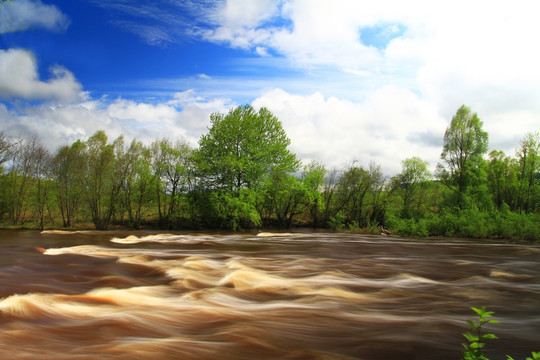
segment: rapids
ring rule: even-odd
[[[322,233],[277,233],[243,234],[193,233],[162,234],[145,232],[133,233],[0,231],[0,358],[11,359],[386,359],[460,359],[464,339],[461,334],[469,329],[466,320],[475,318],[470,306],[486,306],[501,323],[487,328],[500,338],[486,344],[486,354],[492,359],[505,359],[505,353],[522,360],[533,350],[540,350],[540,246],[489,241],[443,240],[419,240],[348,234]]]

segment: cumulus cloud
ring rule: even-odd
[[[425,103],[407,89],[390,86],[381,88],[371,94],[365,101],[357,102],[331,97],[326,98],[319,93],[303,96],[290,94],[280,89],[275,89],[267,92],[253,102],[255,107],[267,106],[283,123],[284,127],[292,141],[291,148],[301,158],[308,161],[313,159],[322,161],[329,166],[339,167],[356,160],[366,166],[372,161],[381,165],[387,174],[399,173],[401,160],[414,156],[420,156],[434,165],[439,158],[446,121],[439,116],[435,108]],[[408,136],[415,132],[419,137],[433,133],[440,137],[440,143],[422,142],[415,141]]]
[[[7,98],[42,99],[53,99],[65,101],[78,99],[81,95],[82,86],[68,70],[60,66],[55,66],[50,69],[52,77],[45,81],[40,80],[35,60],[32,54],[28,51],[16,49],[10,49],[8,50],[0,50],[0,97]]]
[[[0,104],[0,122],[12,131],[34,131],[53,145],[71,142],[104,128],[112,137],[122,134],[148,142],[160,137],[183,138],[195,145],[201,134],[206,133],[211,112],[225,112],[239,101],[251,102],[256,107],[266,106],[279,118],[292,141],[291,150],[307,161],[316,158],[332,168],[356,160],[366,166],[371,160],[381,165],[386,174],[392,175],[400,171],[402,160],[415,155],[427,160],[433,168],[439,160],[444,132],[456,110],[464,103],[477,112],[490,136],[490,147],[511,154],[525,133],[537,129],[540,116],[540,53],[534,46],[540,27],[531,1],[517,0],[509,6],[502,2],[474,2],[459,0],[446,4],[423,0],[401,1],[306,0],[262,1],[229,0],[193,2],[173,6],[188,6],[192,14],[198,13],[197,21],[180,24],[178,18],[153,10],[166,2],[100,2],[100,6],[151,20],[140,26],[151,26],[145,30],[134,23],[117,24],[135,33],[148,30],[145,42],[156,45],[177,41],[175,26],[185,29],[188,24],[195,24],[190,34],[204,40],[249,51],[262,57],[236,58],[234,64],[242,69],[249,68],[254,77],[196,75],[185,79],[171,79],[168,85],[161,79],[150,88],[171,90],[171,97],[160,103],[150,103],[133,99],[99,100],[78,99],[70,103],[34,105],[17,112]],[[20,50],[0,50],[0,97],[34,99],[76,99],[82,87],[70,72],[60,67],[53,68],[51,79],[41,81],[31,54]],[[174,93],[178,89],[198,89]]]
[[[56,6],[43,4],[40,0],[18,0],[16,1],[6,1],[0,2],[0,34],[3,33],[30,30],[37,28],[41,28],[54,31],[63,31],[69,26],[69,18],[61,12]]]
[[[119,99],[110,102],[105,99],[80,101],[67,103],[45,103],[33,106],[28,106],[20,110],[10,110],[4,105],[0,103],[0,122],[4,131],[12,137],[37,135],[51,151],[62,145],[70,144],[79,139],[86,139],[98,130],[105,130],[111,139],[124,134],[129,141],[135,138],[148,144],[158,138],[183,139],[195,147],[201,135],[206,132],[209,124],[210,114],[214,112],[225,112],[229,106],[224,100],[215,99],[207,100],[191,90],[187,91],[176,93],[169,102],[155,104]]]

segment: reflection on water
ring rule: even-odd
[[[502,323],[490,329],[501,338],[489,344],[487,354],[503,359],[506,353],[520,357],[540,348],[540,247],[490,242],[440,241],[418,241],[361,235],[312,233],[241,235],[219,234],[129,234],[82,232],[72,233],[0,232],[0,337],[2,358],[87,359],[103,358],[132,359],[459,359],[467,319],[472,318],[471,306],[487,306]]]

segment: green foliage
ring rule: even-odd
[[[322,214],[323,222],[327,224],[334,229],[342,229],[341,222],[343,225],[350,224],[354,221],[360,228],[366,228],[374,222],[378,227],[384,220],[385,214],[388,203],[388,197],[384,190],[385,179],[381,171],[380,167],[372,163],[368,169],[353,164],[343,171],[339,171],[335,170],[328,173],[325,182],[322,193]]]
[[[108,144],[108,138],[104,131],[98,131],[88,139],[85,145],[84,157],[86,165],[84,172],[84,184],[83,191],[91,214],[92,220],[97,230],[107,230],[118,203],[118,197],[121,186],[121,181],[122,177],[117,166],[116,160],[115,149],[123,146],[123,137],[116,139],[114,144]]]
[[[432,236],[438,236],[472,238],[500,238],[534,240],[540,239],[540,214],[522,214],[511,212],[505,203],[500,210],[492,209],[488,211],[482,211],[472,208],[467,209],[451,208],[444,208],[438,212],[419,213],[412,217],[404,218],[396,211],[389,212],[386,221],[386,225],[392,232],[406,236],[415,236],[419,237]]]
[[[0,221],[11,226],[58,226],[71,227],[92,222],[97,229],[106,229],[111,224],[138,228],[149,225],[174,229],[183,227],[241,229],[263,226],[293,227],[298,226],[328,227],[333,230],[379,232],[381,226],[401,235],[422,237],[435,236],[482,238],[488,237],[535,240],[540,239],[540,134],[526,133],[513,158],[499,151],[491,151],[488,161],[483,158],[487,148],[487,136],[477,115],[464,106],[459,108],[447,129],[436,180],[432,180],[425,161],[417,157],[404,159],[400,173],[388,180],[378,164],[361,165],[355,162],[342,169],[327,170],[322,163],[312,162],[301,168],[300,163],[288,149],[290,142],[279,120],[267,109],[256,110],[247,105],[232,109],[226,114],[212,113],[210,129],[199,139],[199,149],[194,149],[182,140],[158,139],[148,146],[135,140],[127,147],[122,136],[110,143],[104,131],[98,131],[88,139],[59,148],[51,157],[36,138],[13,141],[0,130]]]
[[[540,180],[538,176],[540,172],[540,133],[528,133],[521,142],[517,152],[518,157],[517,186],[517,207],[520,211],[531,212],[539,210],[540,194]]]
[[[482,123],[476,113],[471,113],[471,109],[463,105],[458,109],[445,133],[443,149],[441,156],[442,163],[438,164],[438,176],[440,180],[457,193],[457,205],[462,207],[463,197],[467,191],[475,182],[478,183],[485,174],[480,168],[483,164],[482,156],[487,152],[488,140],[488,134],[482,130]]]
[[[312,194],[303,182],[302,182],[294,176],[282,171],[272,171],[271,175],[263,185],[263,202],[262,206],[266,211],[260,208],[259,212],[267,214],[267,218],[275,216],[279,226],[287,228],[291,227],[294,216],[298,215],[305,211],[305,207],[313,203]]]
[[[485,307],[479,308],[472,307],[471,309],[478,315],[478,321],[467,320],[467,323],[472,326],[471,330],[463,334],[467,341],[467,343],[462,344],[464,348],[464,360],[489,360],[483,353],[483,349],[486,345],[485,340],[496,339],[498,337],[491,333],[482,333],[483,327],[487,324],[496,324],[500,321],[490,319],[494,312],[490,311],[487,311]]]
[[[329,227],[334,231],[336,231],[344,229],[346,217],[343,213],[339,212],[338,213],[331,217],[330,218],[328,222]],[[357,223],[355,221],[355,226],[358,227]]]
[[[199,142],[199,149],[196,156],[198,173],[204,188],[210,191],[210,201],[216,217],[224,227],[234,229],[259,226],[261,222],[260,212],[269,216],[275,213],[281,226],[289,226],[300,205],[305,194],[302,184],[290,174],[298,169],[300,164],[295,155],[287,149],[290,142],[279,120],[266,108],[262,108],[257,112],[249,105],[229,110],[227,115],[217,113],[211,114],[211,125],[208,134],[202,136]],[[263,195],[263,200],[259,201],[259,194]]]
[[[194,160],[194,151],[186,142],[178,141],[174,144],[168,139],[164,138],[153,142],[150,147],[150,155],[152,159],[152,172],[153,178],[144,178],[148,183],[148,188],[153,188],[156,199],[158,211],[158,223],[160,227],[165,227],[172,228],[176,227],[178,220],[181,215],[182,204],[181,201],[183,195],[190,190],[193,186]]]
[[[479,308],[472,307],[471,309],[475,312],[478,317],[477,321],[467,320],[467,323],[472,327],[468,332],[461,334],[466,338],[467,342],[462,344],[464,348],[463,357],[464,360],[490,360],[484,355],[484,350],[486,343],[483,341],[497,339],[499,338],[491,333],[483,333],[482,331],[484,326],[488,324],[497,324],[501,322],[491,319],[494,312],[492,311],[487,311],[485,307]],[[527,357],[526,360],[540,360],[540,352],[534,352],[530,353],[532,357]],[[508,355],[506,355],[507,360],[514,360],[514,358]]]
[[[390,188],[395,191],[400,191],[403,201],[402,205],[404,215],[407,216],[413,207],[419,208],[424,196],[426,183],[430,180],[431,174],[427,168],[428,163],[417,157],[405,159],[402,163],[402,172],[391,179]]]
[[[248,105],[230,110],[228,114],[215,113],[211,115],[211,126],[208,133],[202,136],[199,142],[198,161],[198,168],[209,188],[236,191],[243,187],[256,188],[271,171],[295,172],[299,166],[299,162],[294,154],[287,149],[290,142],[279,120],[267,108],[262,108],[257,112]]]
[[[243,229],[257,227],[261,225],[261,220],[255,205],[256,201],[256,193],[248,189],[242,189],[235,193],[221,192],[212,192],[209,199],[221,228],[229,229],[235,231]]]
[[[540,360],[540,352],[534,352],[534,350],[531,354],[532,357],[527,357],[526,360]],[[514,358],[508,355],[507,356],[507,360],[514,360]]]
[[[304,186],[306,193],[305,211],[309,213],[309,217],[313,226],[316,227],[319,225],[320,212],[323,207],[323,198],[320,190],[323,188],[324,181],[327,171],[323,164],[315,162],[312,162],[304,167],[302,174],[301,180]]]
[[[429,228],[429,224],[427,219],[419,217],[413,217],[403,218],[394,212],[390,212],[387,217],[386,221],[386,225],[392,232],[400,234],[405,236],[426,237],[430,235]]]
[[[83,190],[85,162],[84,153],[85,145],[82,141],[77,141],[70,146],[64,146],[60,148],[52,159],[51,168],[51,174],[55,184],[56,190],[56,203],[59,209],[62,219],[63,227],[71,227],[77,216],[80,211],[81,205],[83,198]]]

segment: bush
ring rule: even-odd
[[[506,205],[500,210],[479,211],[473,208],[466,209],[450,208],[445,208],[438,212],[427,213],[422,217],[418,215],[410,218],[401,218],[398,212],[388,213],[386,225],[392,232],[405,236],[416,236],[420,237],[431,236],[461,237],[470,238],[488,238],[493,237],[509,239],[540,240],[540,214],[521,214],[511,212]]]
[[[490,319],[495,312],[487,311],[485,307],[479,308],[472,307],[471,309],[477,314],[478,318],[477,322],[468,319],[467,322],[471,327],[470,331],[462,334],[467,340],[467,343],[462,344],[464,348],[463,357],[464,360],[490,360],[483,353],[486,344],[484,341],[498,338],[497,336],[491,333],[483,333],[482,331],[484,326],[488,324],[498,324],[499,321]],[[540,352],[533,352],[531,353],[532,357],[527,357],[526,360],[540,360]],[[507,360],[514,360],[511,356],[507,355],[506,354]]]
[[[341,230],[344,228],[345,224],[346,217],[342,212],[338,212],[335,216],[332,216],[328,222],[329,227],[334,231]]]

